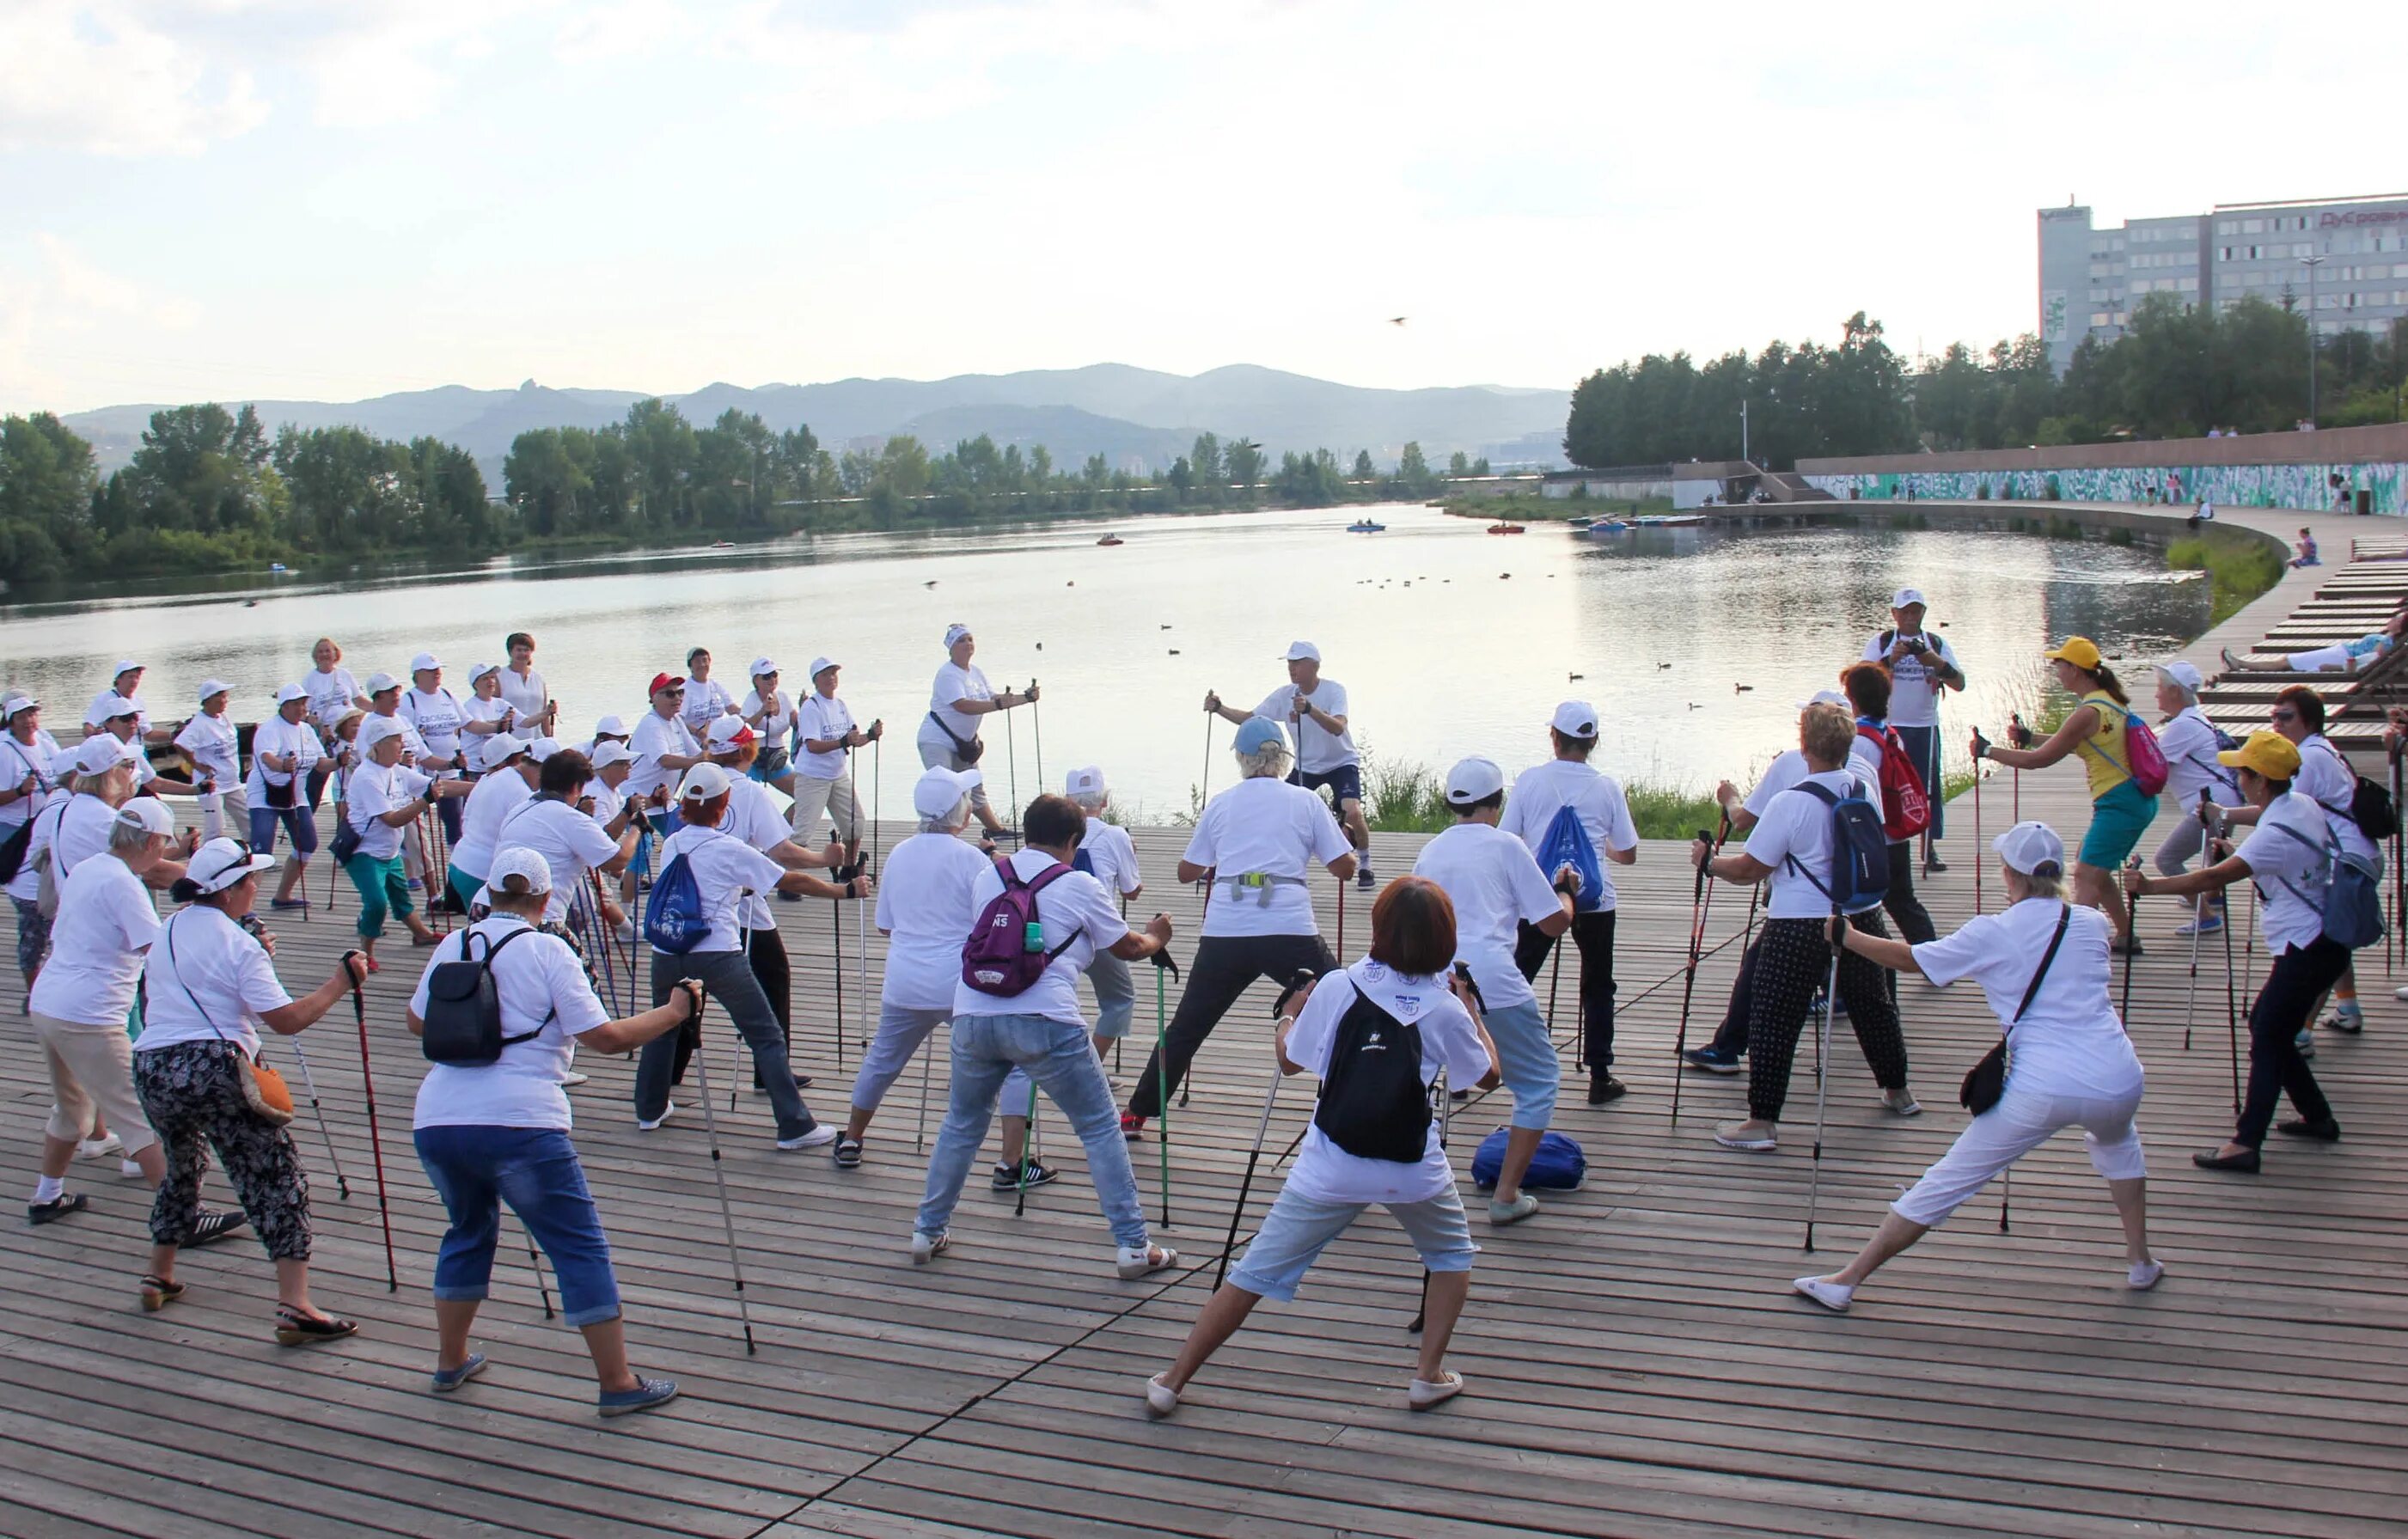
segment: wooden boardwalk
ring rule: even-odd
[[[1691,886],[1679,845],[1650,844],[1619,881],[1624,1102],[1591,1110],[1570,1076],[1558,1124],[1586,1147],[1590,1183],[1515,1230],[1489,1232],[1454,1358],[1470,1392],[1426,1417],[1405,1411],[1417,1271],[1393,1223],[1375,1214],[1331,1249],[1293,1306],[1267,1305],[1197,1380],[1176,1419],[1149,1422],[1136,1391],[1168,1359],[1206,1294],[1268,1074],[1266,996],[1246,1000],[1203,1051],[1193,1103],[1172,1116],[1171,1274],[1118,1283],[1075,1143],[1044,1140],[1067,1174],[1016,1218],[975,1168],[945,1261],[914,1270],[905,1248],[925,1161],[913,1152],[917,1072],[894,1092],[858,1173],[772,1148],[765,1104],[748,1093],[720,1123],[761,1351],[748,1358],[738,1328],[700,1118],[637,1133],[626,1062],[584,1056],[577,1137],[611,1234],[638,1368],[680,1379],[685,1397],[660,1414],[603,1424],[577,1336],[545,1318],[511,1226],[479,1334],[494,1368],[459,1396],[431,1397],[429,1277],[441,1213],[409,1149],[408,1107],[423,1065],[398,1018],[414,970],[406,948],[369,989],[373,1061],[402,1286],[386,1291],[357,1045],[346,1009],[304,1036],[351,1193],[341,1199],[314,1125],[294,1124],[313,1184],[319,1301],[363,1322],[351,1342],[291,1351],[270,1342],[271,1272],[248,1237],[186,1258],[187,1299],[157,1317],[136,1307],[148,1195],[105,1162],[79,1166],[93,1212],[42,1231],[0,1227],[0,1532],[12,1534],[1031,1536],[1867,1535],[2399,1534],[2408,1446],[2408,1018],[2367,952],[2367,1034],[2323,1041],[2316,1066],[2348,1134],[2338,1147],[2272,1147],[2262,1176],[2210,1176],[2186,1161],[2230,1123],[2221,950],[2202,958],[2192,1050],[2182,1050],[2188,971],[2171,903],[2144,904],[2130,1025],[2151,1076],[2141,1121],[2155,1166],[2151,1220],[2168,1279],[2146,1296],[2125,1290],[2113,1213],[2076,1138],[2065,1134],[2018,1168],[2012,1233],[2000,1234],[1995,1188],[1830,1318],[1787,1293],[1790,1276],[1837,1265],[1964,1123],[1953,1089],[1996,1029],[1972,991],[1901,984],[1922,1119],[1888,1119],[1845,1034],[1836,1044],[1816,1256],[1799,1251],[1809,1172],[1803,1122],[1772,1157],[1714,1148],[1712,1123],[1739,1112],[1742,1080],[1690,1078],[1670,1118]],[[821,1116],[841,1116],[864,1016],[847,909],[839,1063],[827,903],[778,907],[797,966],[798,1054]],[[22,1187],[48,1102],[38,1058],[14,1012],[0,1018],[0,1141]],[[1727,995],[1746,902],[1728,889],[1714,898],[1690,1032],[1702,1041]],[[349,894],[336,913],[278,926],[288,984],[322,977],[349,934]],[[1926,891],[1943,930],[1973,911],[1972,799],[1950,805],[1950,870]],[[1168,883],[1180,835],[1140,833],[1150,893],[1192,938],[1197,897]],[[2025,778],[2022,811],[2079,831],[2078,777],[2071,767]],[[1309,1092],[1290,1086],[1274,1115],[1267,1165],[1301,1130]],[[1503,1116],[1495,1097],[1455,1111],[1457,1160]],[[2011,820],[2004,776],[1982,791],[1985,834]],[[715,1019],[707,1050],[724,1097],[733,1035]],[[1382,874],[1406,870],[1415,838],[1378,836]],[[1152,1139],[1137,1147],[1149,1216],[1161,1205]],[[1346,949],[1364,945],[1366,907],[1349,893]]]

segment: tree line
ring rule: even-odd
[[[1777,469],[1801,458],[2205,436],[2211,431],[2267,432],[2292,429],[2308,414],[2310,351],[2304,309],[2251,296],[2219,309],[2185,305],[2172,294],[2149,294],[2135,307],[2126,334],[2112,341],[2086,337],[2061,377],[2051,370],[2044,344],[2029,333],[1980,352],[1959,342],[1910,368],[1862,310],[1844,322],[1839,345],[1772,343],[1754,356],[1738,349],[1699,365],[1685,352],[1649,355],[1593,373],[1575,389],[1563,446],[1573,464],[1590,467],[1742,458],[1742,403],[1746,403],[1746,454]],[[2408,320],[2380,334],[2351,330],[2320,339],[2314,355],[2323,427],[2400,420],[2408,396]]]

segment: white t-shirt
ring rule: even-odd
[[[473,694],[460,704],[466,722],[498,722],[510,714],[512,708],[508,701],[498,696],[489,698]]]
[[[2301,764],[2292,785],[2293,791],[2306,794],[2325,810],[2329,827],[2344,849],[2366,860],[2380,860],[2378,848],[2358,826],[2350,812],[2356,794],[2356,775],[2328,738],[2319,733],[2299,744]]]
[[[1088,867],[1107,891],[1121,897],[1137,891],[1143,884],[1132,838],[1126,830],[1098,817],[1089,816],[1078,853],[1085,858]]]
[[[633,729],[628,746],[634,761],[624,790],[629,797],[640,799],[666,786],[673,790],[683,770],[663,768],[659,762],[662,754],[689,759],[699,757],[701,750],[695,735],[681,718],[664,718],[655,710],[647,712]]]
[[[2295,789],[2268,804],[2255,827],[2234,852],[2249,868],[2261,901],[2260,921],[2267,949],[2272,956],[2311,945],[2324,933],[2321,913],[2329,816],[2294,782]]]
[[[1028,1015],[1076,1026],[1086,1024],[1079,1007],[1076,981],[1098,951],[1107,950],[1130,932],[1114,901],[1093,876],[1071,868],[1045,887],[1035,898],[1044,948],[1050,953],[1060,949],[1035,984],[1022,993],[1008,997],[985,993],[959,982],[953,1001],[955,1019],[970,1016]],[[1000,873],[989,865],[973,883],[970,902],[972,920],[1005,890]],[[1029,848],[1009,857],[1023,881],[1030,881],[1062,862],[1041,850]]]
[[[124,1027],[133,1005],[146,949],[158,933],[159,922],[148,890],[120,858],[104,852],[76,865],[61,886],[59,905],[51,933],[52,954],[36,979],[29,1002],[31,1010],[54,1019],[86,1025]]]
[[[814,691],[807,695],[796,705],[798,750],[797,761],[801,775],[824,781],[841,777],[845,772],[846,753],[842,748],[816,754],[800,748],[799,744],[812,740],[842,739],[856,725],[848,705],[839,697],[825,697]]]
[[[2186,706],[2154,729],[2169,769],[2163,805],[2195,819],[2200,789],[2207,789],[2218,805],[2236,805],[2240,800],[2232,771],[2218,763],[2215,732],[2199,706]]]
[[[586,783],[586,793],[592,804],[591,819],[598,825],[607,826],[617,819],[624,804],[624,799],[620,791],[610,786],[597,777]]]
[[[691,953],[736,951],[740,948],[742,889],[764,894],[773,891],[784,871],[773,861],[739,838],[720,830],[687,824],[668,837],[656,860],[655,872],[666,872],[669,862],[683,854],[695,881],[708,931]]]
[[[512,806],[498,827],[494,851],[522,847],[543,857],[551,872],[553,886],[546,903],[545,919],[555,922],[566,920],[571,900],[584,881],[586,872],[615,858],[620,845],[599,824],[556,798],[537,794]]]
[[[1605,851],[1634,849],[1639,836],[1619,783],[1581,761],[1555,760],[1529,768],[1514,780],[1498,826],[1535,851],[1562,807],[1571,805],[1599,856],[1598,864],[1603,877],[1601,901],[1595,911],[1613,911],[1618,901]]]
[[[348,781],[345,813],[360,835],[360,852],[377,860],[389,860],[399,854],[403,831],[383,821],[382,815],[404,807],[424,793],[433,783],[429,777],[404,764],[382,766],[369,762],[352,773]]]
[[[1360,994],[1419,1031],[1422,1050],[1421,1081],[1428,1086],[1443,1067],[1455,1088],[1468,1088],[1487,1074],[1491,1062],[1469,1016],[1440,978],[1399,975],[1367,957],[1319,984],[1288,1033],[1287,1058],[1318,1079],[1326,1077],[1337,1026]],[[1335,1147],[1316,1125],[1308,1124],[1286,1186],[1308,1200],[1346,1203],[1428,1202],[1454,1188],[1455,1177],[1440,1142],[1441,1118],[1432,1115],[1421,1161],[1410,1163],[1364,1159]]]
[[[949,662],[938,668],[932,687],[930,710],[955,737],[966,742],[977,736],[983,718],[961,713],[953,708],[955,702],[965,700],[993,700],[996,693],[975,663],[966,668]]]
[[[1896,726],[1928,727],[1938,724],[1938,673],[1922,655],[1909,653],[1891,664],[1892,687],[1889,721]],[[1928,630],[1921,636],[1952,669],[1958,663],[1946,638]],[[1889,654],[1879,633],[1870,639],[1860,661],[1885,662]]]
[[[97,729],[106,719],[103,713],[117,708],[120,698],[119,691],[112,688],[99,691],[86,712],[84,720],[86,727]],[[136,737],[147,735],[150,726],[147,705],[138,692],[129,697],[136,711]]]
[[[1342,766],[1359,763],[1359,756],[1351,734],[1351,719],[1346,733],[1333,734],[1313,720],[1298,714],[1297,687],[1291,683],[1277,687],[1257,707],[1254,715],[1278,721],[1291,729],[1297,745],[1298,768],[1308,774],[1325,774]],[[1348,713],[1348,695],[1343,686],[1326,677],[1319,678],[1307,701],[1325,715],[1345,719]]]
[[[325,756],[318,734],[307,722],[292,723],[276,714],[257,724],[252,740],[252,763],[246,785],[251,807],[265,807],[267,785],[291,785],[296,775],[304,776]],[[294,771],[279,772],[269,769],[261,757],[263,753],[294,760]]]
[[[395,713],[387,719],[397,721],[403,729],[402,742],[404,746],[402,762],[411,768],[420,768],[426,758],[433,757],[424,739],[415,725],[396,709]],[[380,714],[370,711],[369,715]]]
[[[511,667],[505,665],[497,675],[500,684],[500,699],[518,713],[523,734],[532,735],[539,733],[541,717],[550,700],[548,688],[540,673],[531,667],[523,679]]]
[[[772,800],[766,786],[746,777],[737,777],[732,786],[728,810],[719,828],[767,855],[793,838],[788,819]],[[745,928],[754,930],[776,929],[777,923],[768,889],[745,900],[741,912]]]
[[[754,730],[764,737],[766,746],[787,747],[796,722],[796,708],[789,694],[782,690],[774,691],[771,700],[765,705],[756,690],[747,693],[739,705],[739,714],[749,721],[758,720]]]
[[[417,730],[429,756],[450,760],[460,753],[460,728],[468,718],[459,700],[448,687],[439,687],[432,694],[413,688],[404,691],[395,713]]]
[[[211,717],[203,713],[191,719],[174,738],[175,746],[183,749],[219,791],[229,791],[243,780],[238,761],[238,739],[236,724],[226,714]]]
[[[358,682],[351,671],[338,664],[330,671],[313,670],[304,676],[301,684],[308,698],[309,716],[328,730],[358,707],[355,702],[362,692]]]
[[[67,799],[61,819],[51,836],[53,846],[54,883],[62,881],[74,870],[108,850],[116,810],[96,795],[78,792]]]
[[[1318,933],[1307,884],[1316,869],[1352,851],[1349,842],[1319,797],[1298,786],[1263,776],[1243,779],[1210,801],[1200,817],[1182,859],[1195,865],[1215,869],[1214,887],[1200,934],[1217,936]],[[1290,878],[1257,888],[1236,885],[1235,877],[1258,873]]]
[[[2139,1092],[2143,1071],[2110,1001],[2112,924],[2095,908],[2075,905],[2062,942],[2020,1022],[2014,1019],[2066,906],[2058,901],[2028,897],[1999,914],[1978,917],[1949,935],[1913,948],[1925,976],[1940,986],[1972,977],[2009,1035],[2009,1083],[2014,1087],[2055,1096],[2114,1099]]]
[[[143,1027],[136,1049],[146,1051],[176,1044],[222,1039],[238,1044],[247,1055],[257,1056],[265,1013],[292,1003],[264,946],[214,906],[194,905],[179,911],[163,925],[147,959]]]
[[[1462,822],[1439,834],[1425,846],[1414,864],[1413,874],[1435,881],[1446,893],[1455,910],[1455,960],[1468,965],[1487,1006],[1498,1010],[1533,1002],[1536,996],[1514,962],[1520,921],[1536,923],[1561,912],[1559,899],[1527,847],[1512,834],[1478,822]]]
[[[922,832],[905,839],[886,856],[878,891],[875,923],[890,936],[882,990],[882,1002],[909,1009],[953,1009],[960,981],[963,949],[979,910],[969,896],[980,876],[991,871],[991,862],[975,847],[953,835]]]
[[[508,815],[536,793],[516,767],[499,769],[480,778],[466,799],[462,814],[461,835],[450,849],[451,863],[480,883],[485,879],[498,848],[497,837]]]
[[[1828,917],[1832,907],[1825,890],[1829,885],[1832,859],[1832,808],[1812,793],[1796,788],[1775,798],[1748,835],[1745,853],[1770,869],[1766,914],[1769,919],[1812,919]],[[1859,780],[1845,770],[1811,775],[1799,784],[1820,784],[1842,797]],[[1880,905],[1875,902],[1851,911],[1864,911]]]
[[[501,948],[491,963],[505,1038],[538,1031],[534,1039],[503,1047],[498,1060],[486,1065],[431,1064],[416,1097],[412,1127],[486,1126],[568,1130],[572,1112],[561,1082],[571,1067],[574,1037],[607,1023],[609,1018],[574,952],[558,935],[529,932]],[[496,915],[457,933],[457,944],[448,939],[434,950],[410,1000],[409,1009],[424,1019],[433,968],[466,956],[471,933],[486,937],[475,947],[475,955],[529,926],[517,915]]]
[[[21,787],[30,773],[36,782],[36,794],[19,798],[0,807],[0,838],[35,815],[47,804],[48,794],[56,790],[59,782],[51,768],[62,749],[47,730],[36,728],[32,745],[20,742],[13,734],[0,733],[0,789],[14,791]]]
[[[1758,819],[1762,819],[1774,798],[1807,778],[1808,767],[1801,751],[1792,748],[1779,755],[1767,769],[1757,785],[1742,802],[1743,809]],[[1877,776],[1870,781],[1863,779],[1861,765],[1852,746],[1849,775],[1858,780],[1863,795],[1878,806],[1879,789]]]
[[[716,679],[699,680],[689,677],[685,682],[680,718],[696,734],[703,733],[715,719],[727,714],[736,700],[727,688]]]

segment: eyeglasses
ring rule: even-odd
[[[2294,709],[2287,707],[2277,707],[2271,711],[2271,719],[2277,721],[2294,720],[2298,719],[2298,713]]]

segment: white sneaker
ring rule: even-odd
[[[2154,1260],[2131,1265],[2128,1268],[2128,1287],[2134,1290],[2147,1290],[2153,1289],[2162,1277],[2165,1270],[2161,1262]]]
[[[637,1125],[639,1131],[654,1131],[676,1116],[681,1108],[672,1101],[666,1104],[662,1114],[657,1118],[650,1119],[638,1119]]]
[[[1437,1380],[1426,1380],[1416,1377],[1409,1388],[1408,1402],[1409,1409],[1418,1412],[1427,1410],[1461,1393],[1464,1388],[1463,1376],[1452,1370],[1443,1370]]]
[[[932,1233],[915,1231],[910,1239],[910,1256],[913,1266],[925,1265],[950,1247],[950,1232]]]
[[[1151,1244],[1135,1247],[1123,1247],[1116,1249],[1116,1272],[1121,1280],[1134,1280],[1174,1265],[1178,1260],[1178,1253],[1169,1247]]]
[[[777,1149],[789,1151],[822,1147],[837,1142],[838,1132],[832,1124],[820,1123],[805,1133],[795,1138],[776,1140]]]
[[[1846,1313],[1852,1302],[1854,1287],[1836,1283],[1819,1275],[1795,1278],[1792,1286],[1796,1291],[1834,1313]]]
[[[573,1088],[589,1082],[590,1076],[580,1072],[570,1070],[562,1075],[559,1082],[565,1088]]]
[[[130,1158],[121,1160],[119,1163],[121,1177],[128,1179],[146,1179],[145,1172],[138,1161]]]
[[[1747,1152],[1771,1151],[1777,1147],[1777,1135],[1775,1132],[1756,1130],[1750,1121],[1743,1119],[1718,1124],[1713,1142],[1722,1147]]]
[[[76,1148],[76,1157],[81,1159],[96,1159],[114,1153],[121,1153],[123,1147],[121,1136],[113,1132],[101,1138],[79,1140]]]
[[[1176,1410],[1180,1403],[1180,1394],[1163,1383],[1163,1375],[1158,1374],[1147,1379],[1144,1393],[1149,1416],[1154,1418],[1168,1418]]]

